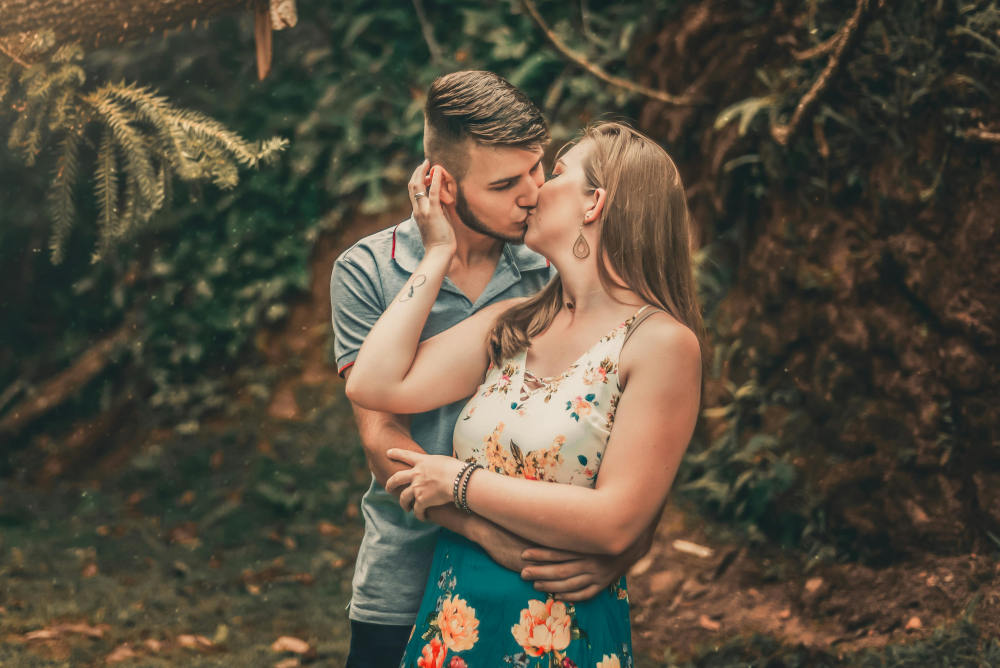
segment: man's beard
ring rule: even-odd
[[[464,195],[461,185],[457,187],[457,193],[455,207],[460,220],[468,227],[474,231],[494,239],[515,244],[522,244],[524,238],[525,230],[516,236],[510,237],[503,235],[488,227],[473,214]]]

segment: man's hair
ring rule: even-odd
[[[550,141],[547,125],[540,111],[523,92],[495,73],[484,71],[460,71],[440,76],[430,84],[424,110],[427,129],[425,140],[426,157],[434,164],[441,164],[459,181],[464,175],[468,166],[468,148],[466,140],[471,140],[480,144],[529,149],[545,146]]]

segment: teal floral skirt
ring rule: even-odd
[[[450,531],[441,530],[429,577],[414,629],[400,668],[629,668],[633,666],[628,598],[624,578],[590,600],[573,604],[558,601],[534,589],[532,583],[498,565],[477,545]]]

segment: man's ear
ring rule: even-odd
[[[596,188],[592,193],[590,206],[585,211],[584,223],[590,224],[599,218],[606,202],[606,190],[603,188]]]
[[[457,194],[458,184],[447,169],[440,165],[435,165],[435,168],[441,170],[441,185],[439,193],[440,201],[443,205],[454,205],[457,198]]]

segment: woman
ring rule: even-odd
[[[422,168],[415,172],[408,189],[426,249],[421,264],[367,337],[346,387],[351,400],[368,408],[399,413],[421,412],[471,396],[457,423],[454,436],[455,458],[392,450],[390,456],[412,467],[389,478],[387,489],[403,488],[399,502],[422,518],[428,507],[452,502],[530,540],[555,548],[596,553],[621,553],[658,516],[695,425],[701,396],[701,323],[692,280],[688,216],[681,180],[669,156],[647,137],[620,123],[599,123],[560,156],[527,222],[524,243],[554,263],[559,275],[535,297],[488,306],[455,327],[421,343],[418,336],[454,254],[454,235],[439,204],[440,169],[433,169],[429,192],[424,193]],[[570,666],[608,668],[633,664],[625,580],[585,602],[570,605],[535,591],[527,581],[493,563],[477,545],[443,530],[403,667]]]

